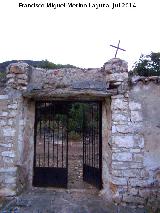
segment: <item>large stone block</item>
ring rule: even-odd
[[[136,134],[143,133],[143,127],[142,123],[138,123],[128,122],[126,126],[126,124],[117,124],[112,126],[112,133],[116,133],[131,134],[129,133]]]
[[[126,79],[128,78],[128,73],[124,72],[125,73],[120,73],[108,74],[106,77],[106,81],[109,82],[122,82]]]
[[[8,109],[17,109],[17,104],[9,104],[8,107]]]
[[[16,195],[16,191],[12,189],[8,188],[1,188],[0,191],[0,196],[5,197],[9,196],[13,196]]]
[[[9,117],[12,118],[16,116],[17,115],[17,111],[12,109],[12,110],[9,111]]]
[[[107,74],[115,73],[128,72],[128,66],[127,62],[124,61],[118,58],[114,58],[110,60],[104,64],[104,69]]]
[[[10,167],[6,168],[0,168],[0,173],[7,173],[10,172],[8,173],[12,172],[16,172],[17,171],[17,167]]]
[[[112,115],[112,121],[117,123],[120,124],[126,124],[126,122],[129,122],[129,118],[127,113],[117,112],[111,111],[113,112]]]
[[[144,181],[144,179],[136,178],[130,178],[128,182],[130,186],[137,187],[150,187],[150,186],[153,182],[153,180],[149,180],[145,179]]]
[[[121,153],[113,153],[112,156],[112,160],[121,161],[132,161],[132,154],[131,153],[123,152]]]
[[[140,169],[144,168],[143,164],[140,162],[131,162],[133,161],[127,162],[114,162],[116,161],[112,162],[112,169],[116,170],[120,170],[121,168],[121,170],[130,169]]]
[[[116,177],[112,176],[112,183],[116,185],[127,185],[127,179],[125,178],[120,177]]]
[[[120,94],[116,95],[114,95],[110,98],[113,100],[116,99],[124,99],[124,95]]]
[[[17,82],[20,86],[21,85],[26,86],[28,84],[26,80],[20,79],[18,79]]]
[[[112,173],[114,176],[123,177],[133,178],[134,177],[140,177],[141,173],[141,169],[122,169],[124,170],[120,169],[118,170],[113,170]]]
[[[7,107],[8,101],[0,101],[0,112],[1,112],[7,109]]]
[[[100,80],[102,81],[92,80],[85,80],[81,81],[76,81],[72,84],[72,88],[75,89],[79,90],[88,89],[92,89],[100,91],[106,91],[107,87],[107,85],[105,81],[103,80],[104,81]]]
[[[133,161],[138,162],[143,162],[144,158],[143,154],[141,153],[137,153],[139,154],[136,153],[134,154],[133,155]]]
[[[15,73],[9,73],[11,74],[7,74],[6,77],[9,78],[13,78],[13,80],[16,75]]]
[[[7,123],[7,121],[3,119],[3,121],[1,118],[0,123],[0,125],[3,126],[5,126]]]
[[[4,117],[8,116],[8,112],[0,112],[0,117]]]
[[[123,201],[129,203],[143,204],[142,205],[144,204],[144,199],[140,197],[131,195],[132,194],[127,194],[123,195]]]
[[[13,147],[12,146],[12,144],[10,143],[4,144],[6,143],[0,143],[0,147],[9,148]]]
[[[5,127],[7,128],[3,128],[3,135],[6,136],[15,136],[16,129],[15,131],[15,129],[10,127]]]
[[[149,189],[145,188],[140,188],[139,191],[139,195],[144,198],[146,198],[150,196],[151,192],[152,191],[148,188]]]
[[[27,78],[29,77],[25,74],[17,74],[17,78],[25,80],[29,79]]]
[[[6,100],[10,97],[8,95],[0,95],[0,100]]]
[[[7,120],[9,126],[12,126],[14,122],[14,119],[11,119],[11,118]]]
[[[4,182],[7,184],[16,184],[16,177],[8,176],[6,176]]]
[[[12,166],[14,162],[13,158],[7,157],[3,157],[3,158],[4,164],[5,162],[8,166]]]
[[[124,100],[126,99],[112,99],[112,101],[111,106],[112,110],[118,110],[116,109],[121,110],[127,110],[128,108],[128,103]]]
[[[143,151],[139,148],[134,148],[129,150],[131,151],[129,152],[134,153],[141,153]]]
[[[130,100],[129,105],[130,110],[134,110],[132,111],[136,110],[140,110],[141,108],[141,104],[136,102],[131,101]]]
[[[134,137],[135,143],[135,147],[140,148],[144,148],[144,139],[142,135],[135,135]]]
[[[138,195],[139,189],[137,188],[131,188],[127,191],[129,191],[129,194],[134,195]]]
[[[4,157],[8,157],[13,158],[15,157],[15,152],[13,151],[4,151],[0,154]]]
[[[13,78],[9,78],[7,82],[9,85],[13,85],[15,81],[15,79]]]
[[[10,73],[11,74],[26,74],[29,66],[27,63],[15,63],[11,64],[8,68],[8,72],[7,70],[8,74]]]
[[[134,146],[134,140],[133,136],[125,135],[127,136],[115,136],[112,138],[113,146],[114,144],[118,147],[131,148]]]
[[[131,121],[134,122],[139,122],[143,120],[141,112],[137,111],[131,111]]]

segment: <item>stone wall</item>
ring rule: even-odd
[[[112,114],[112,182],[113,199],[118,203],[134,206],[135,205],[142,206],[144,205],[149,206],[153,206],[156,208],[160,206],[160,181],[159,177],[160,173],[160,132],[159,128],[160,116],[160,85],[151,81],[149,78],[146,85],[144,82],[139,82],[133,85],[125,94],[121,95],[112,96],[112,102],[111,106]]]
[[[27,74],[25,66],[19,66],[21,67],[14,66],[7,70],[7,76],[8,80],[5,86],[1,87],[0,94],[0,155],[0,204],[3,198],[9,198],[21,192],[21,191],[25,186],[27,182],[26,178],[29,174],[26,168],[29,166],[28,162],[25,158],[25,153],[26,148],[31,141],[26,137],[25,132],[25,127],[28,127],[27,118],[34,123],[34,117],[31,113],[31,111],[28,105],[32,101],[28,100],[26,101],[22,96],[22,91],[27,83],[23,84],[19,79],[25,78],[25,81],[27,82]],[[28,109],[31,116],[27,117],[27,113]],[[26,132],[29,132],[29,128],[27,128]],[[31,149],[27,151],[33,150],[33,144]],[[33,128],[34,124],[33,124],[32,129],[33,133]],[[25,141],[27,138],[27,142]]]
[[[17,192],[17,173],[18,167],[17,169],[18,154],[17,149],[18,145],[18,141],[21,134],[19,130],[21,119],[21,103],[19,99],[17,98],[11,98],[9,94],[7,95],[0,95],[0,149],[1,147],[0,163],[1,167],[0,168],[0,196],[6,196],[15,195]]]
[[[31,186],[32,182],[33,155],[34,147],[34,117],[35,113],[34,108],[36,99],[55,100],[59,99],[80,100],[88,100],[92,99],[97,100],[101,100],[103,104],[102,117],[103,161],[102,165],[103,189],[104,196],[108,199],[122,205],[137,206],[152,205],[156,206],[159,205],[160,181],[160,129],[160,86],[158,77],[143,78],[138,77],[134,77],[129,82],[127,63],[119,59],[113,59],[108,62],[100,69],[83,69],[75,68],[52,70],[48,70],[33,68],[24,63],[11,64],[8,68],[7,73],[7,82],[6,87],[1,90],[0,97],[0,146],[1,150],[0,157],[0,197],[13,196],[18,193],[27,186]]]
[[[160,207],[160,154],[159,156],[160,150],[160,92],[160,85],[158,81],[152,81],[150,77],[145,83],[142,81],[138,81],[131,89],[129,94],[130,100],[131,119],[141,127],[139,130],[139,134],[142,136],[144,145],[143,146],[140,153],[135,156],[138,161],[142,163],[143,167],[141,171],[141,175],[140,179],[136,179],[132,184],[139,189],[138,193],[141,198],[145,200],[145,204],[156,207]]]

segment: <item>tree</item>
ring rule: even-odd
[[[42,68],[48,69],[52,69],[56,68],[56,64],[53,63],[48,61],[49,60],[42,60],[41,67]]]
[[[64,65],[60,64],[55,64],[51,62],[46,59],[47,60],[42,60],[40,65],[38,67],[46,69],[52,69],[67,68],[75,68],[75,66],[68,64]]]
[[[132,69],[131,73],[134,74],[142,76],[160,76],[160,52],[156,53],[152,52],[148,55],[143,55],[143,53],[140,57],[138,62],[135,62],[135,64],[133,70]]]

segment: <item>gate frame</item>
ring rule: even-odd
[[[101,193],[106,194],[107,192],[107,197],[111,198],[110,190],[112,179],[111,173],[112,167],[112,149],[111,145],[112,137],[112,121],[111,116],[112,118],[111,105],[111,96],[103,97],[96,96],[92,97],[89,97],[86,95],[81,96],[77,97],[73,95],[72,97],[60,97],[58,98],[52,97],[48,99],[38,98],[38,97],[34,99],[24,99],[24,117],[25,121],[27,121],[24,127],[23,134],[23,142],[22,146],[24,150],[18,153],[25,153],[19,155],[19,158],[25,159],[25,160],[19,167],[19,171],[21,182],[23,183],[22,188],[30,189],[34,189],[33,185],[32,184],[33,180],[33,176],[34,144],[34,132],[35,110],[35,102],[41,100],[49,100],[58,101],[56,100],[65,101],[79,102],[92,101],[101,101],[102,103],[102,186]]]

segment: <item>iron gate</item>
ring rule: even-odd
[[[100,189],[102,188],[102,107],[101,102],[94,102],[88,104],[84,106],[83,113],[83,180],[95,186]]]
[[[73,102],[65,101],[37,101],[35,111],[35,122],[34,155],[33,185],[35,186],[46,187],[50,186],[57,187],[62,187],[67,188],[68,176],[68,142],[69,124],[68,126],[70,110],[72,107]],[[102,107],[101,102],[79,102],[83,105],[82,118],[83,116],[82,122],[81,131],[83,139],[83,180],[99,188],[103,187],[102,186]]]
[[[67,188],[68,170],[68,109],[67,105],[60,102],[49,101],[43,102],[45,101],[37,101],[36,104],[35,115],[36,113],[35,122],[35,132],[34,155],[34,163],[33,186],[41,186],[45,187],[46,186],[63,187]]]

